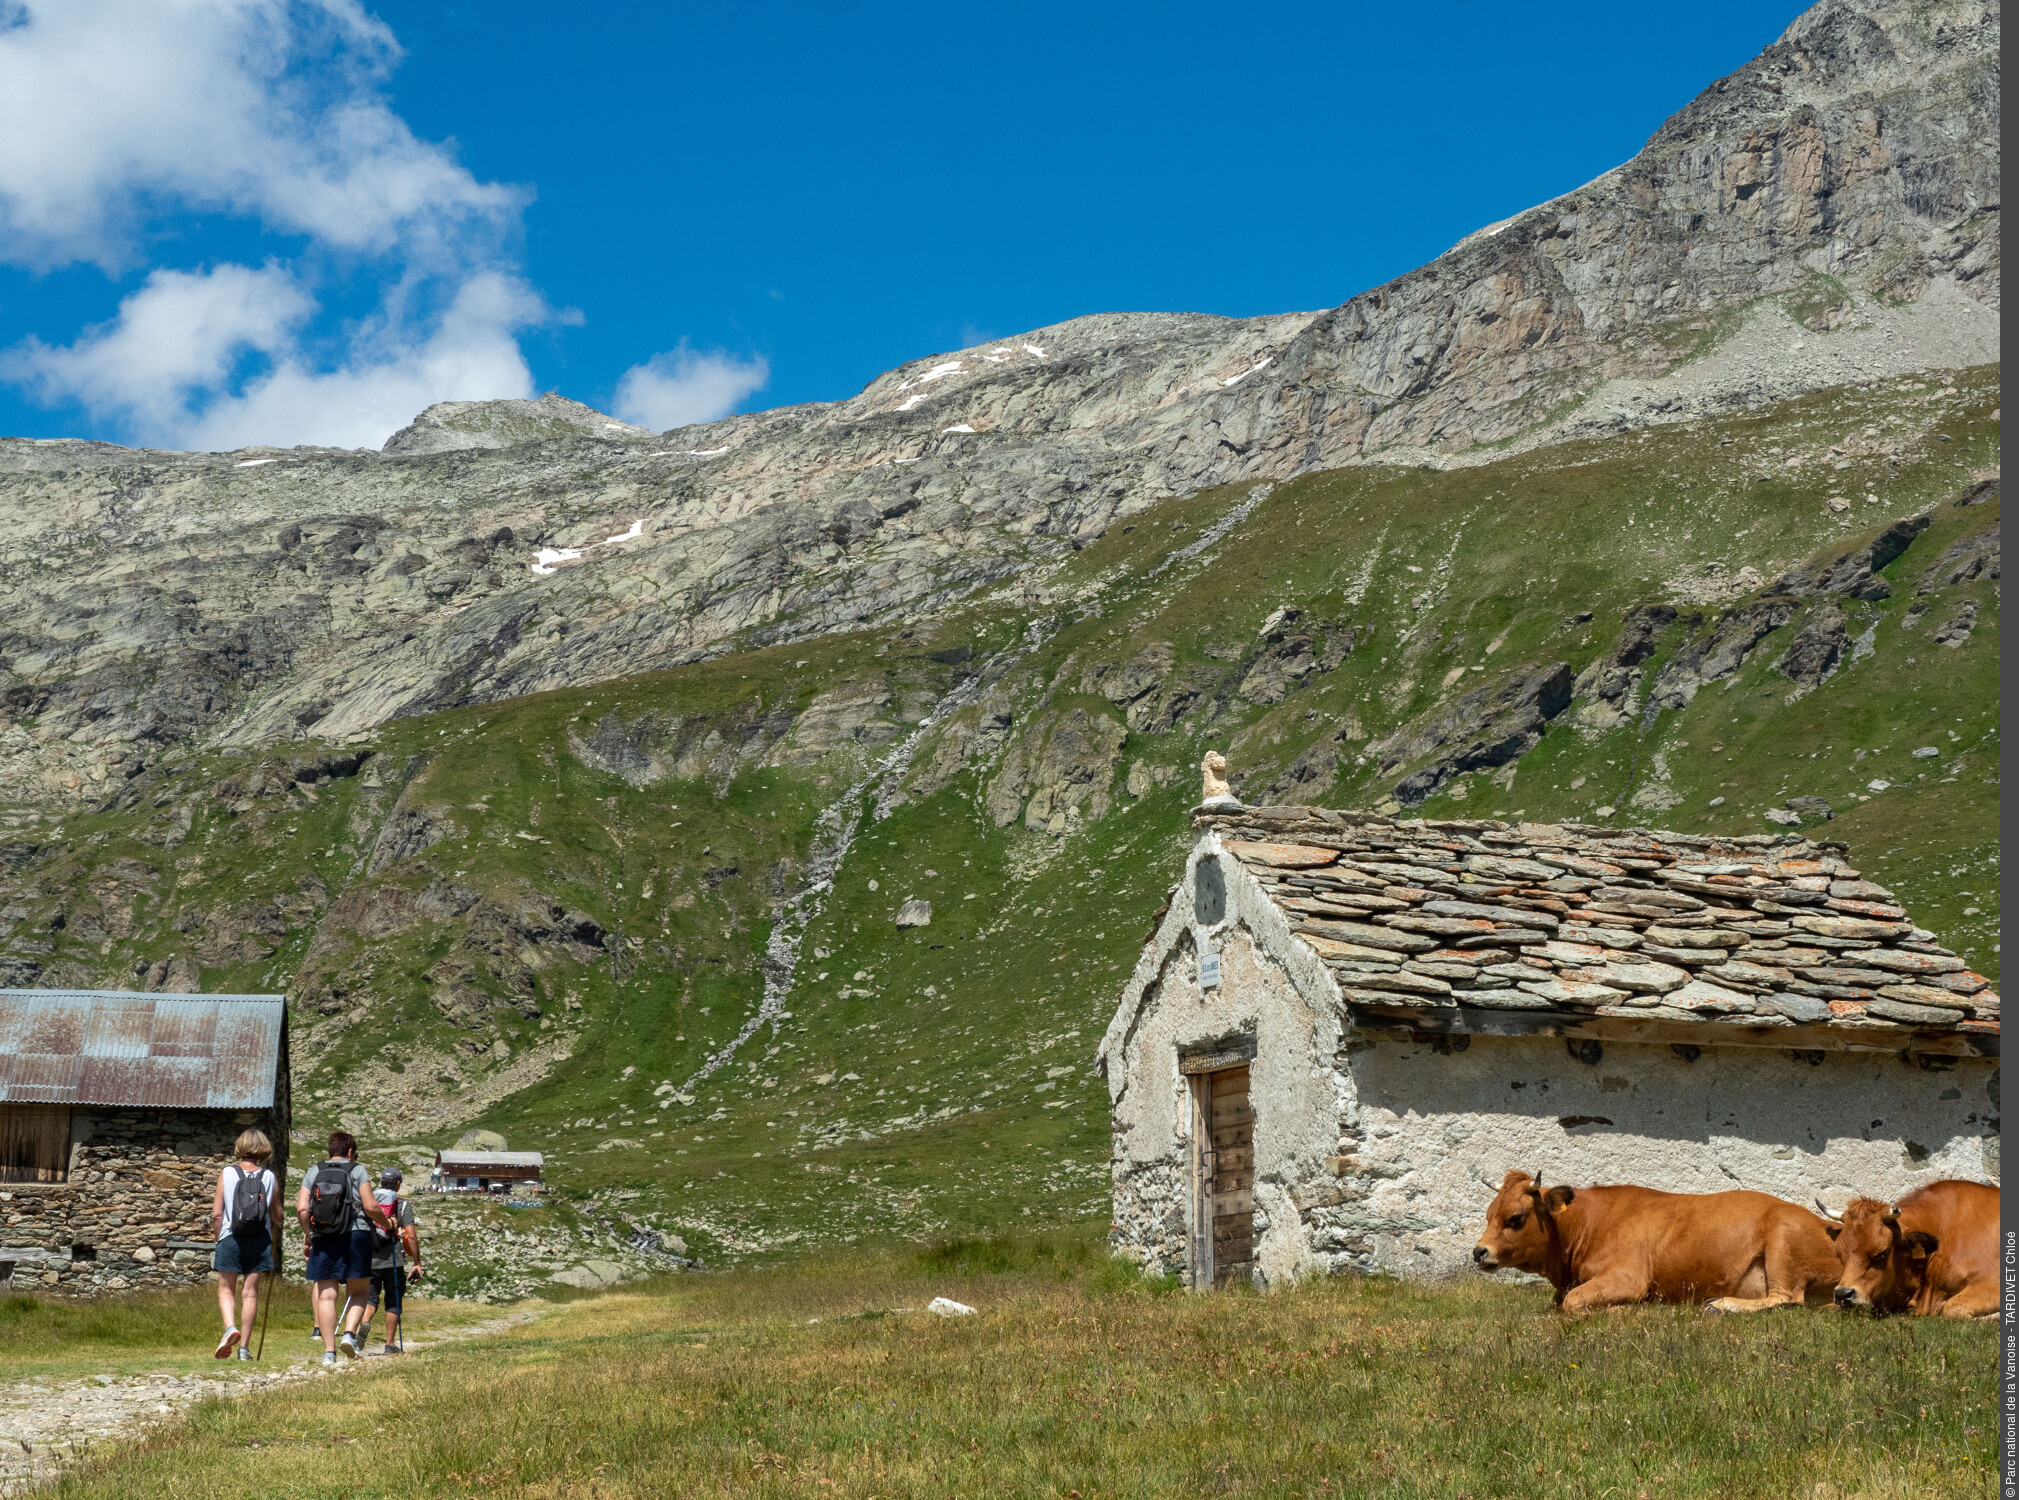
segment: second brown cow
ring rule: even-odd
[[[1854,1199],[1829,1229],[1842,1265],[1836,1300],[1842,1306],[1927,1316],[1988,1317],[1998,1313],[1999,1189],[1961,1180],[1944,1180],[1909,1193],[1893,1206],[1868,1198]]]
[[[1527,1172],[1511,1171],[1489,1207],[1487,1227],[1473,1253],[1481,1270],[1518,1269],[1542,1275],[1556,1287],[1556,1305],[1569,1314],[1640,1302],[1701,1303],[1708,1312],[1753,1312],[1786,1305],[1826,1305],[1834,1298],[1840,1265],[1824,1221],[1808,1210],[1761,1192],[1735,1191],[1699,1195],[1667,1193],[1634,1186],[1543,1187]]]

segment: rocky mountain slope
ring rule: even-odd
[[[1825,0],[1759,58],[1675,114],[1632,161],[1581,189],[1474,235],[1429,265],[1328,312],[1248,319],[1136,314],[1099,315],[899,367],[845,402],[764,412],[654,437],[563,400],[457,404],[428,411],[377,454],[310,450],[171,455],[71,442],[1,442],[0,692],[26,699],[9,715],[0,796],[89,798],[172,743],[268,743],[306,730],[348,736],[397,716],[542,690],[925,611],[1063,554],[1161,497],[1373,461],[1454,465],[1568,436],[1613,432],[1885,374],[1994,360],[1998,295],[1997,10],[1985,5]]]
[[[561,399],[432,407],[377,454],[295,449],[192,456],[77,443],[0,442],[0,982],[289,991],[303,1131],[347,1121],[381,1154],[418,1156],[476,1123],[552,1153],[566,1202],[544,1211],[649,1260],[673,1228],[705,1255],[1104,1211],[1106,1130],[1090,1052],[1186,840],[1200,754],[1225,750],[1249,799],[1382,807],[1394,815],[1577,818],[1714,831],[1821,825],[1982,972],[1995,977],[1998,567],[1996,11],[1960,5],[1821,4],[1751,67],[1705,91],[1624,167],[1332,312],[1251,319],[1109,314],[902,366],[846,402],[753,414],[654,437]],[[542,1232],[459,1230],[464,1287],[525,1287]]]

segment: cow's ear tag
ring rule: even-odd
[[[1575,1192],[1571,1187],[1559,1185],[1551,1188],[1543,1195],[1544,1202],[1552,1211],[1559,1210],[1574,1200]]]

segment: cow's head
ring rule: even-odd
[[[1556,1241],[1554,1215],[1574,1199],[1574,1190],[1563,1185],[1544,1189],[1539,1178],[1521,1170],[1509,1171],[1488,1209],[1486,1227],[1473,1251],[1475,1266],[1489,1273],[1506,1267],[1546,1275],[1552,1246]]]
[[[1822,1210],[1840,1261],[1840,1278],[1834,1294],[1838,1306],[1868,1308],[1878,1312],[1898,1312],[1908,1307],[1923,1289],[1930,1257],[1939,1246],[1936,1238],[1922,1230],[1904,1231],[1897,1207],[1868,1198],[1853,1199],[1839,1217]]]

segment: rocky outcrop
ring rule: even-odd
[[[1167,640],[1149,643],[1128,660],[1118,664],[1096,664],[1083,678],[1082,690],[1100,694],[1121,709],[1130,731],[1157,734],[1166,732],[1216,690],[1225,673],[1203,662],[1180,664],[1174,647]]]
[[[2001,556],[2000,525],[1995,521],[1989,528],[1958,539],[1949,546],[1925,572],[1916,591],[1925,594],[1941,588],[1956,586],[1983,578],[1995,581],[2000,578]]]
[[[585,405],[550,392],[535,400],[504,400],[436,403],[386,440],[382,451],[392,455],[419,455],[471,449],[497,449],[544,441],[584,439],[598,441],[651,436],[647,431],[619,421]]]
[[[1727,678],[1737,672],[1761,640],[1793,619],[1800,606],[1793,598],[1775,596],[1749,601],[1722,613],[1708,632],[1684,646],[1659,672],[1650,690],[1650,702],[1660,708],[1679,709],[1687,705],[1704,685]]]
[[[1417,806],[1457,773],[1495,768],[1514,762],[1539,743],[1546,723],[1563,712],[1571,700],[1573,675],[1566,661],[1515,673],[1435,707],[1368,747],[1379,759],[1379,774],[1385,777],[1413,762],[1425,761],[1395,784],[1392,795],[1402,806]]]
[[[1903,554],[1917,536],[1929,526],[1931,517],[1924,514],[1891,524],[1871,540],[1790,571],[1772,584],[1770,592],[1801,598],[1832,595],[1875,601],[1890,597],[1890,583],[1876,574]]]
[[[985,805],[996,826],[1007,826],[1021,818],[1025,828],[1060,835],[1104,815],[1112,804],[1112,788],[1128,733],[1121,723],[1083,708],[1075,708],[1035,719],[1019,736],[1005,757],[1001,770],[986,788]]]
[[[1816,688],[1833,673],[1849,651],[1852,644],[1844,611],[1834,600],[1828,600],[1817,606],[1775,666],[1777,670],[1795,684],[1798,692],[1805,693]]]
[[[1577,718],[1591,728],[1609,728],[1626,717],[1627,705],[1641,678],[1643,665],[1654,655],[1660,635],[1677,621],[1679,612],[1672,604],[1640,604],[1627,612],[1613,648],[1578,674],[1573,689],[1574,696],[1584,701]]]
[[[1968,641],[1974,629],[1979,608],[1974,600],[1965,600],[1955,615],[1938,625],[1931,634],[1931,638],[1936,644],[1952,649],[1959,649]]]
[[[892,805],[933,795],[946,787],[965,769],[991,763],[1007,744],[1015,718],[1006,700],[991,699],[951,716],[928,752],[915,763]]]
[[[407,807],[395,811],[384,824],[368,858],[365,874],[376,875],[390,867],[415,857],[456,832],[456,825],[439,810],[422,807]]]

